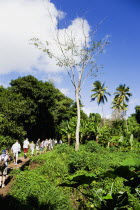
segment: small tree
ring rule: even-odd
[[[80,97],[80,93],[83,85],[89,76],[90,75],[94,73],[97,69],[96,60],[95,62],[95,57],[102,52],[104,48],[108,43],[107,39],[104,39],[99,41],[95,41],[94,39],[94,35],[97,29],[97,28],[94,30],[90,30],[89,26],[84,18],[78,18],[77,20],[80,25],[82,33],[81,34],[81,39],[79,40],[75,32],[71,30],[69,33],[65,30],[64,34],[60,33],[59,27],[55,28],[55,34],[53,34],[54,40],[53,38],[53,43],[49,42],[50,41],[43,42],[41,41],[37,38],[33,38],[32,41],[37,48],[41,50],[45,53],[51,58],[55,60],[57,65],[61,67],[66,69],[67,72],[71,82],[74,88],[77,107],[77,118],[76,135],[76,139],[75,150],[77,151],[79,148],[79,143],[80,121],[80,105],[79,101]],[[52,47],[51,46],[52,44],[56,46],[58,50],[55,52],[52,51]],[[87,28],[89,28],[87,33]]]
[[[66,136],[68,140],[68,144],[70,147],[71,141],[71,137],[73,137],[73,135],[75,128],[76,122],[75,117],[72,117],[69,122],[67,119],[67,121],[63,121],[60,126],[60,132],[61,134]]]

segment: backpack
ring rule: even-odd
[[[0,165],[0,169],[4,169],[6,165],[5,163],[4,156],[1,155]]]

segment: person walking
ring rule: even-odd
[[[35,145],[34,141],[31,141],[30,146],[29,144],[30,147],[32,157],[34,154]]]
[[[43,153],[44,149],[44,141],[43,139],[40,143],[40,154]]]
[[[48,148],[49,141],[47,140],[49,139],[45,139],[44,142],[44,151],[47,152]]]
[[[13,152],[14,160],[14,164],[17,165],[18,163],[19,152],[21,151],[21,146],[18,140],[16,140],[16,142],[12,145],[11,150]]]
[[[30,142],[29,144],[29,141],[27,137],[23,142],[23,146],[24,158],[27,158],[27,154]]]
[[[40,138],[38,138],[38,139],[35,146],[36,150],[36,155],[40,154],[39,153],[40,145]]]
[[[5,187],[5,183],[6,177],[8,173],[8,165],[9,157],[7,153],[6,155],[6,150],[3,150],[1,155],[0,156],[0,187],[4,188]]]

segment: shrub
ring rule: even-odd
[[[63,144],[59,144],[55,145],[54,150],[58,153],[60,154],[65,153],[67,154],[74,150],[74,149],[72,146],[68,146],[68,144],[64,143]]]
[[[97,143],[98,142],[93,141],[89,141],[85,146],[84,150],[85,148],[85,151],[90,152],[99,153],[97,152],[101,153],[105,153],[106,152],[105,148]]]

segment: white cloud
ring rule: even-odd
[[[63,82],[63,77],[60,75],[54,74],[56,75],[48,74],[47,73],[47,78],[46,79],[54,83],[61,84],[62,80]]]
[[[12,72],[27,73],[33,73],[34,69],[38,69],[38,71],[49,72],[61,72],[62,70],[60,67],[56,66],[54,59],[50,59],[46,56],[40,51],[33,46],[29,44],[29,40],[34,37],[38,37],[42,40],[47,40],[51,43],[51,47],[52,51],[58,54],[60,53],[56,46],[53,42],[53,37],[57,30],[57,15],[60,19],[65,17],[65,12],[57,10],[54,4],[47,0],[46,1],[40,0],[0,0],[0,55],[0,74],[4,74]],[[73,30],[73,34],[76,35],[76,41],[80,43],[82,39],[81,32],[82,29],[80,24],[81,18],[76,18],[78,19],[73,20],[71,24],[65,29],[58,30],[62,40],[66,30],[69,35]],[[85,20],[84,28],[86,35],[89,31],[89,24]]]
[[[104,112],[104,116],[103,115],[103,111],[102,113],[101,107],[95,106],[91,107],[87,105],[87,106],[82,108],[85,113],[89,116],[90,113],[98,113],[102,116],[101,117],[105,117],[106,119],[110,119],[111,117],[110,111],[108,108],[108,110]]]
[[[59,88],[59,89],[64,95],[69,96],[70,94],[70,90],[66,88]]]
[[[84,107],[82,108],[85,113],[89,116],[90,113],[98,113],[102,115],[100,107],[96,105],[90,106],[87,104],[86,107]]]

